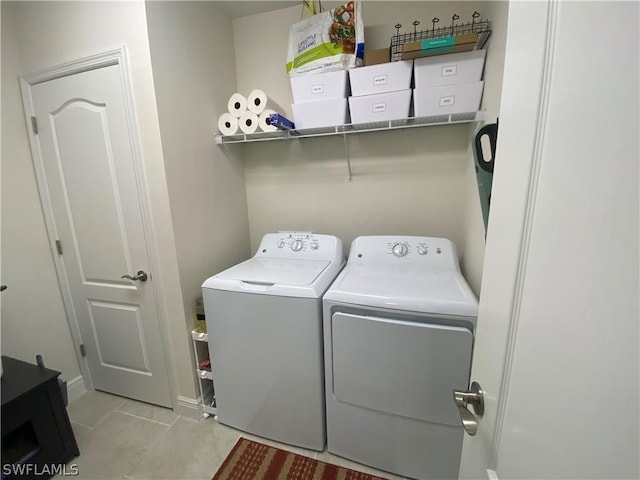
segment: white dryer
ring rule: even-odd
[[[451,391],[468,389],[478,302],[460,271],[454,245],[447,239],[424,237],[369,236],[356,238],[352,244],[347,264],[325,295],[323,302],[327,431],[327,443],[329,452],[403,476],[421,479],[457,478],[464,430]]]
[[[345,264],[341,240],[333,236],[298,232],[268,234],[264,236],[255,256],[206,280],[202,286],[208,333],[208,340],[219,421],[232,427],[280,442],[316,450],[323,450],[326,438],[324,406],[324,378],[322,336],[322,296]]]

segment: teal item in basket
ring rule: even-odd
[[[447,37],[441,37],[433,39],[426,39],[422,40],[421,45],[421,50],[425,50],[444,47],[452,46],[456,44],[455,36],[449,36]]]

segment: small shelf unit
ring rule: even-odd
[[[209,370],[200,368],[201,362],[209,358],[208,339],[208,334],[203,332],[192,330],[191,334],[193,343],[196,373],[198,377],[198,382],[200,390],[203,416],[206,418],[217,413],[214,383],[213,367]]]
[[[485,111],[472,112],[423,117],[412,117],[403,119],[380,122],[357,124],[347,124],[320,128],[289,130],[281,130],[274,132],[259,132],[248,134],[241,133],[232,135],[215,134],[215,143],[221,145],[228,144],[284,140],[293,140],[306,138],[356,134],[375,132],[379,132],[412,128],[478,122],[483,121],[485,117]]]

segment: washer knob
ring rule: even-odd
[[[406,244],[402,243],[397,243],[393,245],[392,250],[393,255],[397,257],[404,257],[408,252],[408,248]]]
[[[429,252],[427,252],[427,247],[423,245],[419,245],[417,248],[417,253],[420,255],[425,255]]]
[[[295,252],[302,250],[303,246],[303,241],[299,239],[295,239],[291,245],[291,250]]]
[[[279,248],[283,248],[285,244],[286,243],[282,240],[281,240],[277,242],[277,247]]]
[[[310,246],[312,250],[317,250],[319,247],[319,245],[317,241],[312,241],[314,242],[311,242]]]

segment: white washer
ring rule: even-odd
[[[475,327],[478,307],[477,300],[460,272],[454,245],[447,239],[424,237],[369,236],[356,238],[352,244],[347,264],[325,295],[323,305],[327,432],[327,443],[329,452],[400,475],[420,479],[457,478],[464,430],[451,391],[468,389]]]
[[[316,450],[323,450],[326,437],[324,407],[324,378],[322,340],[322,296],[345,263],[341,240],[333,236],[295,232],[265,234],[255,256],[206,280],[202,286],[208,333],[208,340],[216,397],[218,421],[232,427],[280,442]]]

